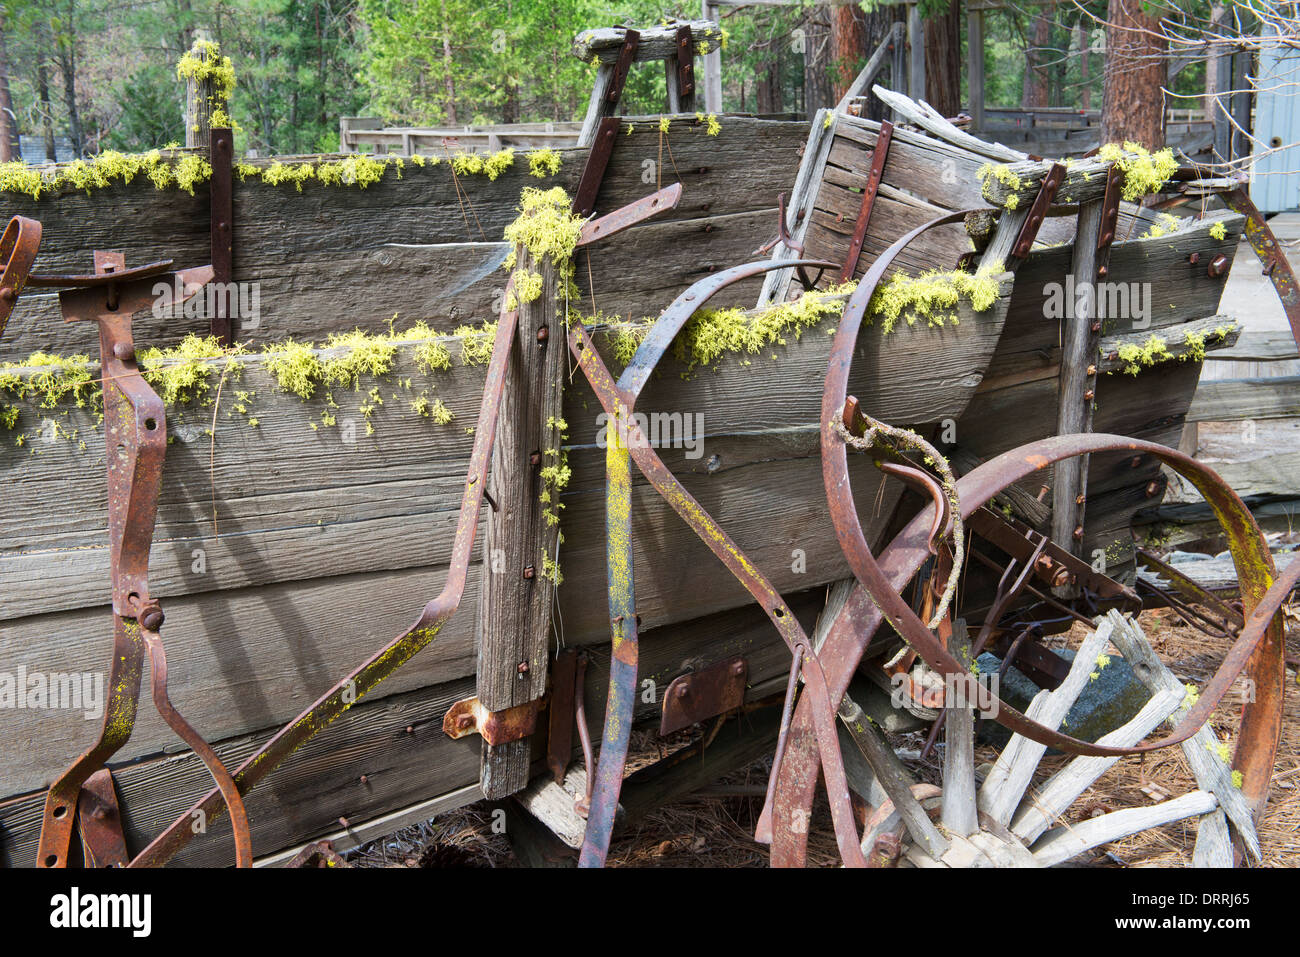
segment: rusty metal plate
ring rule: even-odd
[[[1013,256],[1022,260],[1028,255],[1055,196],[1065,178],[1065,167],[1061,164],[1054,164],[1045,177],[1028,215],[1013,246]]]
[[[89,777],[82,786],[78,799],[77,822],[83,848],[85,866],[89,868],[124,867],[130,859],[123,832],[120,809],[111,772],[107,769],[101,769]]]
[[[664,736],[734,710],[743,704],[747,677],[747,665],[743,658],[737,656],[716,663],[700,671],[679,676],[670,683],[663,697],[660,734]]]

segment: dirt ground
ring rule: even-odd
[[[707,789],[651,813],[630,829],[616,834],[607,860],[610,867],[766,867],[769,848],[754,841],[751,834],[762,806],[770,759],[764,758]],[[350,864],[365,867],[521,867],[506,835],[493,833],[490,803],[480,802],[403,830],[349,853]],[[1151,755],[1122,758],[1069,808],[1067,823],[1114,810],[1166,800],[1196,788],[1181,748],[1173,747]],[[1300,867],[1300,691],[1295,668],[1289,665],[1284,724],[1267,811],[1258,831],[1266,867]],[[1165,610],[1144,611],[1139,621],[1156,651],[1181,680],[1203,686],[1224,656],[1228,642],[1209,638]],[[1195,838],[1195,818],[1129,837],[1074,860],[1073,865],[1109,867],[1189,867]],[[837,867],[840,862],[825,800],[820,798],[809,830],[809,866]],[[934,755],[925,763],[907,756],[918,754],[923,743],[920,733],[890,736],[916,778],[938,784],[942,773]],[[1240,679],[1211,720],[1214,729],[1231,747],[1235,745],[1245,684]],[[636,733],[630,770],[660,759],[664,746],[653,732]],[[1036,780],[1046,777],[1069,758],[1063,755],[1044,758]],[[978,748],[976,763],[996,760],[996,748]],[[1081,624],[1062,640],[1075,646],[1085,633]],[[1300,649],[1293,633],[1286,646],[1292,662]]]

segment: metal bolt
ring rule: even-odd
[[[468,714],[462,714],[457,720],[457,726],[458,730],[465,731],[469,730],[474,726],[475,720],[473,716]]]
[[[1098,278],[1105,278],[1108,274],[1109,270],[1107,265],[1103,265],[1098,268]]]
[[[415,730],[414,726],[407,726],[406,731],[407,734],[414,734]]]
[[[359,782],[363,785],[367,785],[369,780],[367,775],[363,774],[359,776]]]
[[[1215,257],[1210,263],[1207,268],[1207,274],[1212,278],[1217,278],[1223,275],[1227,271],[1228,263],[1227,257],[1221,254]]]
[[[540,452],[535,451],[530,454],[529,459],[530,465],[535,466],[539,465],[541,460],[541,456]]]
[[[1082,525],[1078,525],[1074,530],[1073,535],[1074,540],[1080,540],[1083,538],[1084,530]]]
[[[162,625],[165,617],[161,609],[156,605],[147,608],[143,611],[139,619],[139,623],[142,628],[149,631],[157,631]]]
[[[735,662],[732,666],[731,673],[736,676],[740,676],[744,674],[745,670],[745,666],[743,662]]]
[[[1090,389],[1084,392],[1084,397],[1085,401],[1092,401],[1095,396],[1095,391]]]
[[[122,361],[128,361],[134,358],[134,349],[129,343],[114,343],[112,351],[115,357]]]
[[[683,684],[678,687],[676,693],[678,698],[686,698],[689,694],[689,686]]]
[[[1092,333],[1097,333],[1101,332],[1102,325],[1100,321],[1094,321],[1089,328]]]
[[[1086,371],[1086,375],[1090,377],[1097,375],[1097,369],[1096,365],[1089,365]]]
[[[1130,468],[1137,468],[1141,465],[1143,460],[1141,456],[1134,456],[1130,462]]]
[[[523,571],[523,579],[532,579],[536,573],[533,565],[527,565]]]
[[[16,298],[14,288],[6,286],[0,289],[0,300],[7,302],[13,302]]]
[[[527,674],[530,669],[529,663],[526,661],[521,661],[517,667],[517,672],[522,676]]]
[[[340,826],[345,829],[350,829],[350,824],[346,817],[341,817],[337,820]]]
[[[1078,494],[1075,499],[1075,505],[1083,505],[1086,500],[1086,496],[1083,494]]]
[[[1154,497],[1160,490],[1161,484],[1158,480],[1149,481],[1145,491],[1147,497]]]
[[[547,326],[541,326],[536,335],[537,341],[540,343],[546,343],[549,337],[549,331]]]
[[[1193,252],[1188,256],[1187,260],[1189,264],[1194,265],[1199,264],[1200,256],[1199,252]]]

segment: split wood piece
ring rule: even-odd
[[[974,739],[975,735],[973,701],[946,701],[944,709],[945,754],[942,775],[943,788],[941,820],[948,834],[960,837],[969,837],[978,831],[974,753]],[[970,641],[965,621],[960,619],[953,623],[948,649],[962,662],[970,659]],[[958,688],[957,697],[963,697]]]
[[[820,109],[814,117],[803,153],[804,160],[801,164],[785,212],[787,233],[800,249],[811,219],[815,201],[820,188],[830,151],[835,138],[836,115],[832,110]],[[758,308],[785,301],[794,269],[782,269],[767,273],[757,303]],[[799,251],[778,241],[770,254],[773,260],[789,258]]]
[[[520,806],[516,797],[493,803],[493,813],[500,811],[504,816],[505,833],[515,857],[522,866],[530,868],[576,868],[577,855],[546,826]]]
[[[567,771],[562,784],[557,784],[551,777],[544,775],[537,778],[526,788],[515,795],[515,799],[522,808],[547,828],[561,841],[570,848],[577,849],[581,848],[586,827],[586,818],[578,813],[575,802],[587,794],[587,776],[585,768],[575,765]],[[624,811],[621,803],[616,813],[616,821],[623,817]]]
[[[1102,201],[1082,205],[1078,218],[1077,238],[1074,247],[1072,271],[1079,288],[1088,292],[1078,296],[1064,319],[1062,358],[1059,372],[1057,434],[1068,435],[1091,431],[1096,398],[1098,345],[1101,337],[1101,320],[1098,314],[1096,293],[1099,261],[1098,243],[1103,219]],[[1089,457],[1084,455],[1056,464],[1053,469],[1052,518],[1052,540],[1076,556],[1081,555]],[[1072,585],[1055,590],[1059,597],[1072,597],[1076,590]]]
[[[186,77],[185,144],[186,148],[198,148],[205,152],[209,147],[210,121],[215,90],[213,77],[209,72],[199,76]],[[201,38],[194,42],[188,54],[206,63],[209,56],[209,49]]]
[[[1003,270],[1014,271],[1019,262],[1012,253],[1021,230],[1031,214],[1027,207],[1015,210],[1005,210],[1000,213],[991,239],[981,255],[980,264],[991,267],[1001,261]]]
[[[678,31],[683,26],[690,28],[693,50],[706,43],[712,48],[721,38],[721,29],[716,21],[701,19],[648,27],[639,30],[639,40],[636,62],[676,58]],[[617,26],[587,30],[578,33],[571,50],[573,56],[586,64],[597,58],[602,64],[617,61],[621,47],[629,30],[625,27]]]
[[[1046,746],[1016,734],[1010,740],[984,782],[979,795],[979,808],[1000,824],[1007,825],[1027,789],[1035,769],[1046,751]],[[1076,654],[1066,678],[1054,692],[1042,691],[1033,700],[1026,712],[1028,717],[1054,730],[1058,728],[1088,683],[1098,657],[1105,649],[1110,639],[1111,628],[1104,625],[1084,639]]]
[[[1200,789],[1213,794],[1251,857],[1259,861],[1261,853],[1253,816],[1245,796],[1233,783],[1232,770],[1219,754],[1222,744],[1208,722],[1193,737],[1182,743],[1181,747]],[[1135,623],[1112,611],[1107,616],[1113,627],[1111,639],[1142,682],[1154,692],[1167,689],[1185,696],[1188,690],[1159,658],[1142,631]]]
[[[559,465],[564,365],[563,328],[556,315],[556,270],[549,258],[537,263],[523,246],[517,248],[517,271],[541,274],[541,293],[529,302],[520,302],[518,326],[510,346],[512,353],[507,371],[488,487],[490,504],[483,553],[484,580],[480,590],[477,699],[488,711],[502,711],[535,701],[545,695],[555,584],[545,569],[555,567],[559,523],[554,521],[558,489],[548,489],[542,469]],[[528,785],[531,743],[525,739],[498,745],[483,744],[481,784],[485,797],[502,798]],[[547,491],[552,502],[541,501]]]
[[[1031,845],[1040,835],[1054,824],[1068,808],[1086,789],[1120,759],[1116,757],[1077,757],[1028,795],[1011,825],[1011,831],[1027,845]],[[1178,707],[1183,698],[1183,693],[1165,689],[1155,693],[1137,715],[1124,725],[1099,739],[1098,743],[1110,746],[1125,747],[1136,744],[1148,735]]]
[[[912,786],[915,782],[898,757],[868,722],[860,707],[846,694],[839,707],[838,716],[872,770],[878,782],[904,820],[913,840],[924,848],[933,858],[940,859],[948,847],[948,842],[933,823],[912,792]],[[864,854],[870,853],[871,848],[863,847]]]
[[[1027,160],[1027,155],[998,144],[984,141],[962,131],[923,101],[917,101],[903,94],[875,85],[872,90],[886,105],[893,109],[899,120],[915,124],[938,138],[961,148],[998,161],[1012,163]]]
[[[937,860],[914,845],[907,848],[905,855],[907,863],[918,868],[1032,868],[1041,866],[1028,851],[1013,840],[1009,841],[989,832],[978,831],[965,838],[954,837],[950,849]]]
[[[1100,341],[1098,356],[1095,361],[1099,373],[1117,373],[1125,370],[1132,364],[1119,357],[1119,350],[1126,346],[1143,346],[1154,337],[1165,339],[1165,353],[1158,357],[1152,364],[1194,360],[1201,351],[1228,350],[1240,341],[1242,328],[1240,320],[1224,315],[1215,315],[1203,319],[1195,320],[1159,330],[1148,329],[1103,337]],[[1213,356],[1216,361],[1229,357],[1221,353]],[[1141,366],[1138,375],[1147,367]]]
[[[1036,843],[1033,853],[1034,860],[1041,866],[1047,867],[1065,862],[1092,848],[1118,840],[1129,835],[1190,817],[1209,813],[1218,806],[1214,794],[1198,790],[1169,801],[1148,807],[1132,808],[1113,812],[1069,826],[1062,826],[1050,831]]]
[[[1193,866],[1199,868],[1229,868],[1233,866],[1233,848],[1226,816],[1221,807],[1201,817],[1198,824],[1197,836],[1193,851]]]

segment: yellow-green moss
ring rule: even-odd
[[[983,186],[987,187],[990,181],[995,180],[1011,191],[1019,191],[1023,184],[1019,176],[1005,164],[985,163],[977,171],[977,175]]]
[[[1213,239],[1221,241],[1225,239],[1226,233],[1225,223],[1221,220],[1212,224],[1208,231],[1208,235]]]
[[[514,164],[514,148],[506,148],[490,155],[474,154],[462,154],[452,157],[452,168],[457,175],[486,175],[493,181]]]
[[[556,175],[561,171],[562,157],[557,151],[550,149],[533,150],[528,154],[529,168],[530,175],[537,178],[543,178]]]
[[[717,136],[721,130],[721,126],[715,113],[710,113],[706,115],[701,112],[696,112],[696,122],[705,124],[706,130],[706,135],[713,136]]]
[[[147,178],[157,189],[180,188],[193,195],[195,186],[209,179],[212,171],[209,162],[195,154],[165,158],[158,149],[140,154],[128,154],[106,149],[97,157],[41,168],[34,168],[17,161],[0,165],[0,192],[22,193],[36,200],[65,189],[73,189],[86,192],[119,184],[130,184],[138,175]]]
[[[153,348],[144,350],[136,357],[142,376],[170,408],[206,399],[210,389],[209,380],[216,369],[211,360],[236,354],[225,349],[215,336],[203,337],[189,335],[174,347],[165,349]]]
[[[1167,148],[1152,153],[1135,142],[1125,141],[1122,147],[1113,143],[1102,146],[1097,155],[1100,160],[1117,165],[1126,174],[1121,195],[1129,202],[1136,202],[1145,196],[1159,191],[1179,167],[1171,149]]]
[[[454,414],[440,398],[432,399],[426,394],[422,394],[410,402],[410,408],[421,416],[431,418],[437,425],[448,425],[454,418]]]
[[[96,367],[87,354],[79,354],[63,357],[39,351],[31,354],[22,364],[7,363],[0,365],[0,392],[43,409],[52,409],[61,403],[70,403],[83,408],[99,401],[100,394],[94,371]],[[16,411],[12,414],[6,410],[4,418],[8,428],[13,428],[17,420]]]
[[[461,353],[462,363],[466,365],[480,365],[488,363],[492,356],[498,321],[492,320],[483,322],[480,326],[461,325],[452,334],[461,340]]]
[[[525,187],[520,195],[520,215],[504,229],[504,239],[512,245],[503,267],[508,271],[514,271],[516,264],[515,246],[523,245],[536,263],[550,255],[555,265],[559,291],[570,298],[577,298],[577,291],[572,282],[574,273],[572,261],[584,220],[572,212],[570,200],[562,187],[543,189]]]
[[[209,99],[209,124],[215,128],[238,128],[228,113],[229,102],[236,85],[236,76],[231,59],[221,54],[219,44],[205,40],[199,40],[193,48],[182,56],[177,65],[177,78],[183,80],[193,80],[197,83],[211,81],[213,91]]]
[[[898,272],[876,290],[868,309],[868,316],[881,318],[884,333],[890,333],[901,318],[910,326],[923,319],[930,326],[941,326],[957,320],[954,310],[961,300],[968,300],[975,311],[982,312],[990,308],[997,299],[999,291],[998,277],[1003,271],[1002,263],[989,263],[973,274],[962,271],[928,271],[914,277]]]
[[[1143,344],[1124,344],[1117,349],[1118,357],[1125,365],[1122,372],[1136,376],[1142,367],[1149,367],[1172,358],[1167,346],[1167,340],[1153,333]]]
[[[523,269],[516,269],[512,274],[514,289],[519,302],[527,303],[534,301],[540,297],[543,291],[544,281],[541,274]]]
[[[671,120],[668,115],[661,115],[658,126],[660,134],[666,134],[670,131]]]

